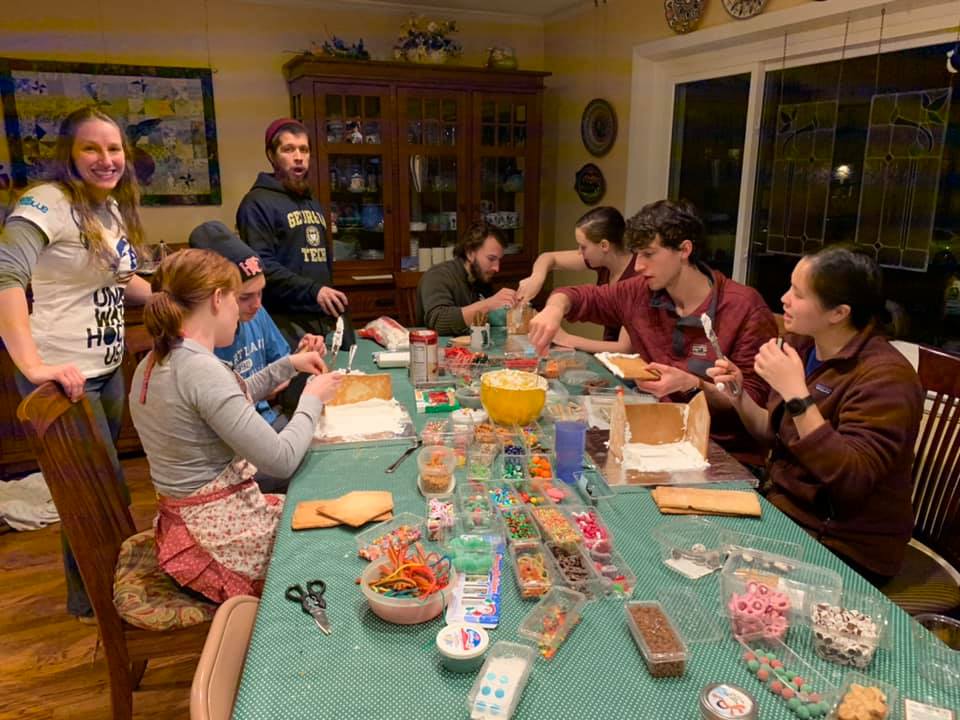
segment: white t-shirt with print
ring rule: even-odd
[[[98,215],[111,256],[106,263],[98,260],[87,250],[68,198],[56,184],[43,184],[29,190],[18,202],[10,217],[22,217],[38,227],[48,240],[32,272],[33,309],[30,320],[32,334],[43,362],[51,365],[73,363],[86,379],[101,376],[117,367],[122,361],[124,342],[124,288],[137,266],[136,254],[128,243],[116,203],[112,198]]]

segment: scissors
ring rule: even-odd
[[[332,361],[331,359],[330,369],[334,370],[336,366],[338,354],[341,348],[344,332],[344,321],[342,315],[337,318],[334,334],[332,341],[331,351]]]
[[[331,626],[326,613],[326,603],[324,596],[326,585],[323,580],[311,580],[306,583],[306,592],[300,584],[288,587],[284,596],[289,600],[300,603],[303,611],[313,618],[320,631],[327,635],[331,634]]]

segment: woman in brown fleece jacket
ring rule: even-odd
[[[790,289],[782,296],[786,334],[782,342],[772,340],[761,347],[753,368],[773,388],[765,409],[744,394],[732,399],[749,432],[770,447],[764,491],[767,499],[876,585],[898,573],[912,529],[911,476],[915,442],[922,413],[923,392],[917,375],[908,361],[877,332],[874,319],[883,303],[879,268],[867,257],[836,245],[799,261],[792,274]],[[708,372],[717,383],[740,382],[740,370],[722,359]]]

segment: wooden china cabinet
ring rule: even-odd
[[[401,295],[415,288],[418,271],[449,258],[458,234],[472,221],[483,218],[503,229],[509,243],[498,281],[507,285],[526,275],[540,247],[538,234],[543,82],[548,73],[311,57],[298,57],[283,65],[290,93],[292,115],[308,127],[312,148],[310,178],[327,218],[329,248],[335,260],[334,283],[348,293],[354,321],[365,321],[384,314],[412,323]]]

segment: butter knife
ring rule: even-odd
[[[344,330],[344,322],[342,314],[337,319],[332,343],[331,352],[332,360],[330,366],[331,370],[335,369],[337,362],[337,357],[342,345]]]
[[[711,318],[707,313],[703,313],[700,317],[702,327],[708,340],[713,348],[718,359],[727,359],[720,347],[718,338],[713,328]],[[740,390],[736,382],[731,382],[729,388],[732,395],[737,396]],[[717,383],[717,389],[722,392],[724,388],[722,383]]]
[[[350,373],[352,366],[357,350],[357,344],[353,344],[350,349],[348,356],[348,362],[346,370],[346,373]]]

